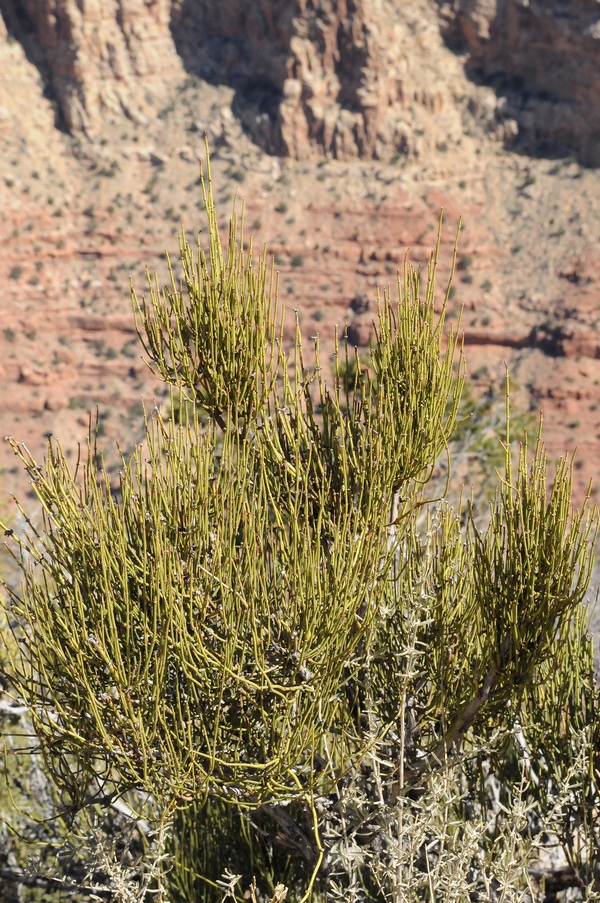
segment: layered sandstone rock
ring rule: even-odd
[[[269,152],[300,158],[324,154],[332,157],[389,159],[395,154],[421,154],[432,144],[458,140],[462,125],[441,59],[438,12],[448,38],[468,49],[470,70],[496,86],[503,100],[489,107],[474,90],[470,109],[475,118],[486,121],[498,139],[512,141],[519,135],[534,146],[546,145],[549,151],[577,154],[584,163],[600,164],[600,9],[596,0],[554,0],[320,0],[109,0],[0,0],[0,13],[16,21],[26,16],[35,33],[42,62],[68,129],[98,135],[106,118],[122,114],[141,122],[160,98],[174,101],[175,82],[183,70],[235,88],[234,111],[254,139]]]
[[[448,36],[463,43],[470,53],[470,69],[496,84],[505,98],[504,114],[516,119],[521,133],[532,146],[558,153],[575,153],[585,164],[600,165],[600,7],[597,0],[572,0],[568,3],[543,0],[455,0],[441,4]]]
[[[236,0],[181,0],[174,16],[174,34],[187,66],[202,75],[228,81],[238,89],[237,111],[254,137],[271,152],[301,158],[324,152],[338,158],[384,158],[418,149],[414,118],[408,109],[415,103],[437,114],[447,104],[443,82],[434,77],[419,85],[410,70],[424,39],[414,31],[423,32],[423,7],[429,3],[419,3],[421,18],[412,16],[414,3],[399,4],[383,0],[278,0],[272,3],[243,4]],[[435,10],[429,7],[430,21],[436,38]]]
[[[148,95],[175,98],[173,77],[182,74],[182,60],[188,72],[235,88],[234,111],[255,140],[269,152],[301,158],[324,154],[339,158],[389,158],[397,153],[418,153],[427,142],[420,118],[436,119],[433,141],[460,135],[460,122],[447,91],[443,73],[434,68],[440,41],[433,0],[408,0],[400,5],[389,0],[285,0],[251,3],[236,0],[87,0],[85,5],[73,0],[0,0],[0,12],[34,30],[44,69],[69,131],[97,135],[105,119],[122,113],[139,122],[149,113]]]
[[[146,94],[164,95],[172,76],[182,72],[169,30],[171,0],[86,0],[85,4],[72,0],[9,0],[1,0],[0,9],[6,18],[15,22],[23,21],[23,12],[30,18],[27,24],[34,27],[51,84],[67,126],[71,131],[92,134],[99,132],[106,117],[124,113],[133,120],[141,121],[148,110]]]

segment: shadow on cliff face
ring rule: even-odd
[[[54,111],[55,127],[62,131],[69,132],[57,97],[53,88],[51,71],[47,58],[38,38],[34,25],[27,14],[20,0],[0,0],[0,15],[4,20],[10,41],[16,41],[21,45],[28,61],[35,66],[40,75],[43,87],[43,97],[50,102]]]
[[[187,72],[215,85],[227,85],[235,90],[231,109],[251,140],[272,154],[285,154],[286,150],[282,145],[280,130],[279,113],[283,95],[284,68],[288,50],[283,40],[279,47],[277,41],[251,41],[239,23],[240,16],[232,17],[227,21],[213,0],[184,0],[172,11],[171,32],[176,49]]]
[[[365,87],[369,72],[376,84],[378,76],[374,62],[375,44],[362,0],[338,0],[305,5],[297,0],[266,0],[249,4],[246,0],[179,0],[171,12],[171,31],[176,50],[188,72],[216,85],[227,85],[234,89],[232,109],[250,139],[270,153],[284,156],[317,153],[372,157],[378,135],[374,122],[386,110],[373,111],[373,96],[379,97],[376,90],[366,98]],[[404,150],[405,134],[391,130],[389,156]]]
[[[498,98],[495,110],[472,111],[485,125],[514,150],[532,156],[554,158],[572,155],[586,166],[600,166],[600,11],[596,0],[579,0],[568,7],[558,0],[505,0],[501,4],[488,0],[456,0],[450,5],[437,0],[440,10],[442,33],[449,49],[467,55],[465,72],[475,83],[492,87]]]
[[[474,84],[493,88],[497,98],[496,108],[483,117],[486,128],[501,139],[505,148],[524,156],[554,160],[569,158],[582,164],[594,167],[600,165],[600,136],[590,124],[586,126],[579,101],[559,98],[549,90],[538,87],[522,75],[504,71],[488,71],[478,64],[468,64],[465,68],[466,74]],[[476,117],[480,110],[474,109]]]

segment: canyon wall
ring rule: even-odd
[[[600,456],[600,172],[566,159],[549,161],[526,152],[541,145],[594,161],[600,117],[597,54],[600,5],[586,1],[488,0],[127,0],[0,0],[0,245],[0,414],[2,433],[18,435],[40,451],[45,433],[56,432],[67,442],[85,441],[88,408],[101,403],[107,415],[103,425],[110,440],[131,433],[128,411],[158,391],[139,359],[129,308],[129,276],[143,292],[146,265],[163,268],[164,248],[175,249],[182,220],[190,236],[203,224],[198,176],[206,129],[210,137],[217,204],[224,217],[236,192],[245,197],[248,229],[275,257],[283,302],[301,312],[307,333],[319,330],[324,367],[331,367],[334,325],[347,324],[353,343],[363,346],[369,339],[377,289],[393,282],[406,254],[425,265],[435,240],[440,207],[446,214],[442,259],[449,262],[457,217],[465,218],[452,299],[454,314],[461,305],[471,373],[482,391],[503,387],[505,362],[521,386],[523,406],[543,407],[552,455],[578,444],[583,465],[576,476],[582,494]],[[0,448],[0,472],[14,463]]]
[[[270,153],[300,158],[324,154],[339,158],[388,159],[395,154],[417,154],[423,149],[421,116],[433,120],[453,105],[436,52],[438,16],[447,39],[468,52],[468,70],[497,87],[500,98],[497,109],[482,111],[498,138],[514,140],[518,132],[525,149],[578,156],[585,164],[600,164],[600,8],[596,0],[460,0],[428,2],[381,0],[273,0],[249,3],[236,0],[67,0],[0,0],[0,10],[13,33],[29,31],[33,56],[39,60],[68,130],[94,136],[101,132],[104,118],[122,115],[139,122],[152,113],[152,105],[165,99],[183,72],[235,87],[234,111],[252,138]],[[453,132],[454,124],[446,117],[440,129]]]
[[[482,0],[455,0],[441,3],[441,15],[448,39],[469,54],[468,69],[478,78],[495,84],[503,98],[504,113],[516,121],[526,149],[560,155],[572,154],[588,165],[600,165],[600,6],[597,0]]]
[[[56,99],[63,122],[70,132],[98,136],[105,118],[123,115],[141,124],[149,110],[146,94],[166,96],[173,77],[182,72],[170,33],[171,0],[35,0],[0,0],[0,12],[14,35],[23,42],[46,76],[49,89]]]
[[[242,5],[238,0],[183,0],[174,13],[174,37],[187,67],[202,75],[225,80],[238,88],[237,111],[256,140],[269,151],[298,158],[324,152],[338,158],[382,158],[415,150],[414,135],[405,112],[414,100],[438,109],[443,105],[443,90],[435,83],[418,98],[410,76],[406,44],[411,4],[402,5],[378,0],[282,0]]]
[[[324,154],[338,158],[388,159],[395,154],[418,154],[428,142],[418,138],[436,131],[434,123],[443,113],[436,141],[456,138],[456,124],[448,113],[457,100],[449,94],[443,67],[436,68],[435,42],[439,39],[439,22],[449,43],[468,53],[467,67],[475,78],[495,85],[501,98],[496,108],[483,110],[474,101],[471,113],[486,120],[498,138],[512,141],[519,135],[525,150],[577,155],[585,164],[600,165],[600,8],[595,0],[451,0],[267,0],[84,0],[0,0],[0,10],[10,29],[34,31],[37,53],[68,130],[93,136],[101,132],[104,118],[123,114],[139,123],[172,93],[174,82],[184,72],[235,88],[234,111],[254,140],[270,153],[300,158]]]
[[[103,119],[121,114],[141,123],[151,104],[173,92],[173,76],[182,75],[182,63],[188,73],[235,88],[234,111],[254,140],[269,152],[299,158],[325,154],[339,158],[388,158],[397,153],[418,153],[421,144],[414,106],[426,117],[450,108],[441,72],[422,79],[418,56],[439,39],[434,5],[413,0],[400,4],[386,0],[273,0],[251,3],[232,0],[74,0],[0,0],[0,11],[19,41],[24,32],[34,33],[36,52],[67,129],[94,137],[101,132]],[[458,134],[459,122],[441,124],[442,129]]]

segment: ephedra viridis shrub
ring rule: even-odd
[[[150,278],[146,297],[133,292],[134,315],[146,357],[158,378],[173,387],[171,412],[148,416],[145,443],[122,462],[118,492],[111,486],[94,441],[74,471],[54,440],[41,467],[17,441],[13,449],[30,473],[44,519],[9,540],[24,573],[22,589],[9,591],[9,616],[20,645],[7,670],[16,695],[28,706],[46,768],[68,813],[91,813],[87,822],[98,830],[103,810],[118,804],[145,828],[146,852],[125,876],[103,859],[94,879],[120,898],[191,902],[245,896],[378,901],[527,899],[536,894],[530,861],[541,841],[555,842],[566,854],[570,871],[591,900],[594,888],[598,824],[598,705],[583,603],[591,572],[596,516],[570,507],[571,465],[565,457],[550,478],[541,439],[512,457],[509,440],[486,526],[478,524],[468,503],[453,508],[427,493],[434,466],[452,447],[464,377],[460,338],[445,322],[445,295],[436,299],[437,245],[425,278],[407,262],[395,290],[381,293],[369,355],[349,367],[347,346],[336,347],[332,381],[324,381],[316,339],[308,362],[299,326],[291,350],[284,347],[275,276],[266,256],[247,249],[234,214],[226,243],[221,243],[208,170],[204,191],[209,236],[194,250],[181,235],[181,275],[164,287]]]

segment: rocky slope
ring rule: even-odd
[[[338,158],[382,158],[418,150],[412,104],[439,115],[448,104],[442,73],[428,85],[415,83],[411,70],[419,64],[423,43],[422,3],[399,5],[388,0],[323,0],[311,5],[302,0],[279,0],[275,3],[245,4],[235,0],[121,0],[117,3],[88,2],[83,13],[77,0],[2,0],[0,7],[13,32],[29,37],[29,44],[44,69],[59,106],[62,120],[70,131],[97,137],[106,121],[123,114],[142,126],[147,122],[150,100],[163,101],[183,65],[189,73],[234,87],[233,108],[254,139],[269,152],[303,158],[324,152]],[[408,50],[411,35],[422,35]]]
[[[197,175],[206,130],[214,153],[213,176],[224,220],[236,191],[246,198],[246,224],[275,256],[290,324],[296,307],[308,335],[320,332],[323,359],[330,363],[335,323],[363,347],[368,340],[377,287],[394,281],[408,247],[412,258],[425,264],[436,236],[440,207],[445,208],[440,283],[448,274],[458,217],[464,220],[452,306],[456,316],[462,303],[469,372],[481,391],[502,395],[505,362],[514,377],[520,404],[535,413],[542,408],[551,455],[578,447],[577,492],[596,474],[600,441],[600,173],[581,164],[594,159],[597,93],[584,94],[584,82],[596,73],[598,5],[475,0],[441,4],[428,0],[277,0],[273,3],[195,0],[86,0],[0,0],[0,241],[0,427],[41,451],[46,433],[58,435],[70,452],[87,433],[88,409],[97,402],[107,446],[113,437],[132,443],[139,434],[141,397],[151,404],[163,393],[140,359],[129,302],[129,277],[143,291],[145,264],[165,277],[164,248],[175,254],[181,221],[192,235],[202,226]],[[562,105],[577,119],[579,160],[566,158],[563,119],[546,114]],[[25,482],[2,446],[5,493]],[[520,31],[524,22],[537,41],[529,70]],[[544,49],[555,64],[533,70]]]

